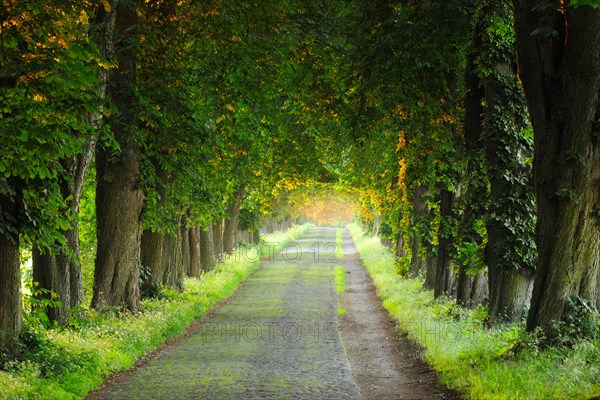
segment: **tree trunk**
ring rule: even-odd
[[[514,321],[522,320],[529,299],[534,276],[533,261],[535,256],[534,227],[535,212],[533,205],[531,170],[524,162],[525,156],[531,152],[521,134],[527,126],[528,116],[522,91],[516,73],[516,55],[513,42],[508,41],[500,52],[497,44],[506,41],[505,33],[498,33],[498,24],[504,24],[508,29],[512,29],[512,11],[508,4],[498,1],[486,5],[479,14],[478,19],[482,37],[479,41],[480,66],[492,73],[485,73],[480,78],[484,86],[483,133],[491,201],[486,225],[488,240],[485,253],[488,270],[490,300],[489,311],[491,319]]]
[[[83,284],[83,277],[81,265],[80,239],[79,236],[79,225],[77,221],[74,222],[75,226],[69,231],[65,232],[65,236],[67,243],[70,247],[73,254],[73,259],[68,260],[69,270],[70,292],[70,308],[78,308],[82,306],[84,301]],[[77,219],[79,214],[79,210],[77,210]]]
[[[490,267],[488,275],[489,295],[489,314],[491,320],[522,321],[525,315],[525,306],[530,301],[533,284],[534,272],[531,270],[520,270],[512,268],[498,268]]]
[[[394,245],[393,241],[389,238],[385,237],[381,238],[380,238],[382,245],[383,245],[388,248],[388,249],[393,250]]]
[[[240,185],[237,190],[228,208],[228,213],[229,217],[225,220],[223,232],[223,246],[225,254],[232,254],[235,249],[237,244],[236,235],[238,229],[239,221],[240,208],[245,187],[244,185]]]
[[[190,228],[187,227],[187,215],[183,215],[180,231],[181,241],[181,253],[182,251],[181,260],[182,266],[184,274],[190,276],[191,264]]]
[[[192,277],[196,277],[196,278],[200,276],[201,263],[200,252],[200,229],[196,227],[189,230],[190,248],[190,265],[189,276]]]
[[[11,356],[16,356],[18,352],[18,340],[22,325],[21,279],[19,241],[13,237],[9,237],[4,234],[0,234],[0,275],[2,278],[0,281],[0,351],[5,350]]]
[[[22,327],[21,273],[20,266],[20,250],[18,217],[21,211],[22,201],[20,183],[15,180],[9,180],[8,184],[15,182],[12,187],[16,189],[16,194],[12,197],[0,192],[0,218],[3,230],[0,235],[0,354],[4,351],[10,356],[15,358],[18,354],[19,335]]]
[[[121,148],[118,152],[109,148],[99,148],[96,156],[97,179],[96,207],[97,213],[97,230],[98,246],[95,267],[92,307],[99,310],[112,306],[124,306],[133,311],[139,307],[140,297],[140,218],[144,197],[139,184],[139,150],[134,127],[138,121],[137,101],[134,89],[136,82],[136,56],[135,52],[137,37],[135,31],[138,21],[135,2],[119,2],[115,5],[114,42],[114,52],[118,67],[111,71],[108,78],[108,96],[117,110],[108,120],[116,141]]]
[[[452,239],[452,232],[449,226],[450,220],[455,219],[455,204],[458,197],[457,193],[453,193],[447,190],[440,191],[440,212],[442,224],[441,224],[438,236],[438,244],[436,262],[432,272],[433,277],[429,279],[433,282],[434,296],[437,297],[450,294],[452,287],[448,285],[452,273],[451,268],[452,263],[450,253],[450,246]]]
[[[177,229],[173,234],[164,235],[164,252],[163,257],[165,265],[163,279],[164,283],[176,290],[183,291],[184,287],[184,269],[182,257],[182,240],[181,229]]]
[[[200,249],[201,269],[204,271],[210,271],[214,269],[216,263],[214,250],[213,243],[213,238],[212,225],[208,224],[205,230],[200,230],[200,236],[199,234],[200,244]]]
[[[600,149],[598,139],[600,128],[600,10],[587,6],[574,7],[567,3],[563,13],[558,13],[551,7],[542,7],[545,3],[539,0],[514,0],[519,70],[525,91],[534,130],[534,176],[538,215],[536,230],[536,239],[538,252],[536,276],[527,326],[530,331],[540,326],[550,338],[555,334],[556,323],[563,320],[569,312],[569,299],[584,300],[594,307],[600,306],[600,228],[598,206],[600,202]],[[556,37],[546,37],[541,33],[547,30],[559,32]]]
[[[440,238],[438,248],[439,254],[436,258],[433,289],[435,298],[446,295],[450,295],[453,290],[453,276],[452,263],[448,249],[448,247],[450,240],[446,238]]]
[[[163,221],[159,221],[155,227],[154,225],[155,232],[148,228],[143,231],[141,239],[141,265],[142,271],[141,276],[142,294],[146,297],[153,297],[157,295],[161,287],[164,283],[165,263],[165,236],[164,232],[165,228]],[[163,167],[157,157],[152,157],[151,161],[154,168],[157,180],[154,188],[158,196],[159,206],[165,208],[167,203],[167,188],[170,178],[168,173]]]
[[[213,240],[212,238],[215,262],[220,263],[223,259],[223,220],[219,220],[219,221],[212,224],[212,228]]]
[[[483,149],[484,145],[482,138],[483,118],[483,111],[482,100],[485,95],[478,71],[477,59],[479,55],[476,49],[480,49],[483,32],[482,21],[478,21],[472,36],[472,49],[468,54],[465,75],[466,90],[465,103],[465,127],[464,131],[465,149],[468,158],[466,175],[463,180],[464,190],[461,196],[464,212],[459,224],[459,234],[455,240],[459,243],[475,243],[479,244],[482,239],[475,228],[478,220],[485,219],[488,213],[488,205],[489,199],[487,173],[484,167],[485,161]],[[459,265],[456,280],[456,297],[459,304],[469,307],[474,307],[475,301],[479,299],[481,291],[481,284],[485,283],[484,276],[485,271],[479,271],[475,275],[467,273],[469,266]]]
[[[406,255],[404,249],[404,239],[402,234],[398,233],[396,236],[395,247],[395,254],[396,258],[400,258],[405,256]]]
[[[32,260],[33,268],[33,281],[37,284],[37,288],[48,290],[56,295],[60,305],[56,307],[48,307],[45,311],[50,321],[55,321],[64,326],[68,323],[68,319],[71,300],[70,296],[71,292],[70,278],[69,257],[65,254],[52,254],[48,249],[42,250],[34,247]],[[37,295],[37,299],[51,299],[51,293],[44,293]]]
[[[467,266],[460,266],[458,274],[456,288],[456,298],[459,305],[470,308],[477,308],[488,296],[488,282],[484,271],[481,271],[474,275],[467,273]]]
[[[142,291],[145,296],[151,297],[155,295],[163,283],[164,270],[165,266],[164,253],[164,235],[157,232],[153,232],[149,230],[145,230],[142,235],[141,240],[141,260],[142,272],[141,277]]]
[[[438,256],[436,267],[434,287],[434,297],[437,298],[441,296],[454,296],[457,292],[457,275],[455,272],[455,267],[452,260],[448,257],[444,262],[444,269],[440,271],[436,269],[440,267],[440,259]]]
[[[426,260],[426,268],[425,266],[426,271],[425,278],[424,287],[431,290],[435,288],[435,276],[437,264],[438,256],[429,256]]]
[[[87,171],[92,159],[96,142],[95,138],[91,137],[86,140],[86,147],[83,153],[64,160],[62,164],[68,174],[69,178],[62,177],[60,181],[61,193],[74,217],[71,228],[63,232],[68,249],[60,252],[54,252],[50,249],[42,249],[34,248],[32,261],[33,269],[33,280],[38,284],[38,288],[47,290],[56,294],[61,304],[59,307],[51,307],[46,310],[49,320],[55,321],[64,326],[68,324],[69,315],[71,307],[80,307],[83,302],[83,288],[80,255],[79,226],[78,221],[80,201]],[[49,294],[45,294],[40,297],[47,298]]]
[[[411,248],[412,252],[411,265],[411,275],[415,276],[419,275],[421,271],[425,269],[425,259],[418,254],[421,246],[422,240],[420,236],[420,232],[417,226],[428,213],[429,209],[425,201],[425,197],[429,192],[427,187],[423,186],[416,186],[413,201],[413,231]]]

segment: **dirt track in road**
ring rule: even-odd
[[[90,395],[90,399],[357,399],[433,399],[452,398],[437,381],[436,376],[414,357],[411,350],[402,350],[390,323],[380,305],[368,276],[357,257],[352,241],[346,233],[345,258],[337,261],[334,257],[336,230],[332,228],[314,228],[294,243],[288,245],[271,261],[266,263],[245,283],[231,300],[220,307],[180,341],[158,352],[140,367],[109,380],[107,385]],[[347,271],[347,291],[339,297],[348,314],[338,317],[338,296],[335,288],[333,271],[336,263],[344,265]]]
[[[374,285],[368,273],[363,267],[352,239],[347,231],[345,231],[343,248],[345,256],[339,263],[346,268],[346,291],[341,296],[341,305],[348,312],[340,317],[340,328],[343,341],[352,366],[353,375],[360,389],[363,399],[379,399],[383,400],[406,399],[460,399],[459,395],[439,383],[437,375],[421,359],[420,349],[406,339],[398,336],[391,319],[377,298]]]

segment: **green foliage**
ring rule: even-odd
[[[578,296],[568,298],[567,306],[568,308],[565,319],[556,325],[557,333],[555,341],[561,345],[571,346],[583,338],[587,338],[592,340],[600,338],[600,314],[596,308],[586,299]]]
[[[26,289],[23,296],[24,320],[24,334],[34,336],[43,336],[45,329],[55,326],[47,317],[46,312],[48,308],[56,307],[60,307],[61,303],[56,294],[46,289],[38,287],[38,283],[27,280]]]
[[[600,8],[600,0],[572,0],[570,4],[573,8],[574,7],[588,6],[596,8]]]
[[[463,242],[461,246],[456,249],[455,260],[463,266],[467,267],[467,273],[474,275],[481,271],[485,270],[486,266],[484,263],[484,256],[485,246],[474,242]]]
[[[411,263],[411,255],[405,255],[407,256],[400,257],[394,260],[395,271],[397,275],[403,277],[407,277],[410,275]]]
[[[80,248],[80,261],[82,272],[82,283],[84,295],[83,305],[89,305],[91,301],[94,273],[94,262],[96,254],[97,245],[96,228],[96,208],[95,203],[96,195],[95,191],[96,183],[96,176],[95,169],[92,164],[86,176],[79,208],[79,226]]]
[[[92,128],[87,116],[98,111],[100,101],[96,88],[98,82],[96,72],[104,62],[87,37],[88,20],[86,2],[28,0],[4,4],[3,21],[7,21],[1,40],[0,76],[2,83],[0,90],[0,152],[3,156],[0,166],[0,196],[22,197],[23,201],[17,216],[0,213],[0,233],[5,229],[21,230],[25,237],[43,246],[51,246],[65,241],[61,231],[69,227],[73,216],[67,209],[59,184],[59,179],[71,179],[60,160],[82,153],[86,137],[101,134]]]
[[[475,310],[462,309],[453,301],[440,299],[435,301],[431,292],[423,289],[421,280],[399,278],[395,272],[393,255],[379,243],[378,239],[364,236],[357,224],[349,227],[363,263],[373,278],[384,307],[397,322],[400,330],[424,348],[424,358],[438,373],[442,382],[460,391],[466,398],[479,399],[582,399],[600,395],[600,386],[597,379],[600,369],[600,341],[594,338],[573,340],[569,346],[542,347],[543,339],[535,332],[526,334],[524,325],[517,324],[486,327],[487,310],[481,307]]]

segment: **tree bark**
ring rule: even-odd
[[[556,332],[556,324],[564,320],[569,311],[569,299],[579,298],[596,307],[600,304],[600,229],[598,205],[600,201],[600,149],[598,140],[600,109],[600,10],[587,6],[572,7],[568,2],[560,13],[540,0],[513,0],[520,76],[524,87],[534,130],[534,176],[538,215],[536,230],[536,240],[538,252],[536,277],[527,324],[529,331],[539,327],[551,338]],[[558,35],[544,35],[545,31],[557,31]]]
[[[529,269],[520,270],[512,268],[492,267],[490,265],[488,274],[489,296],[489,304],[488,308],[489,312],[490,320],[522,321],[525,315],[525,307],[530,300],[534,277],[534,271]]]
[[[484,271],[480,271],[474,275],[467,273],[468,266],[461,266],[459,269],[458,276],[456,279],[456,298],[459,305],[470,308],[475,308],[481,304],[488,296],[488,282]]]
[[[395,247],[395,254],[396,258],[400,258],[405,256],[406,255],[404,249],[404,239],[402,234],[398,233],[396,236]]]
[[[184,267],[182,257],[182,233],[181,229],[177,229],[173,234],[164,235],[164,253],[163,258],[165,263],[163,279],[164,283],[174,289],[182,292],[184,288]]]
[[[447,222],[455,217],[455,205],[458,195],[447,190],[441,190],[440,195],[440,212],[442,223],[438,236],[438,241],[437,256],[431,273],[433,277],[429,278],[433,285],[434,293],[434,297],[438,297],[444,295],[448,295],[453,291],[451,276],[453,276],[451,255],[450,254],[450,247],[452,240],[452,232],[448,232]]]
[[[190,264],[189,277],[199,277],[201,268],[200,247],[200,232],[199,228],[195,227],[190,229],[189,233],[190,245]]]
[[[20,261],[19,240],[9,236],[0,233],[0,275],[2,278],[0,281],[0,350],[6,350],[9,355],[15,357],[18,353],[18,344],[19,336],[22,326],[22,319],[21,284]]]
[[[216,261],[215,259],[213,243],[213,238],[212,225],[208,224],[205,230],[200,230],[200,247],[201,269],[204,271],[210,271],[214,269]]]
[[[80,307],[83,302],[83,288],[80,255],[79,225],[78,220],[80,202],[86,175],[95,149],[96,139],[90,136],[86,141],[86,147],[83,153],[64,160],[62,164],[70,178],[60,177],[61,193],[74,217],[71,228],[63,232],[68,249],[64,249],[59,252],[55,252],[51,249],[44,249],[34,248],[32,261],[33,271],[33,280],[38,284],[38,288],[47,290],[56,294],[61,304],[57,307],[51,307],[45,311],[49,319],[55,321],[64,326],[68,324],[70,309],[74,307]],[[44,294],[40,297],[48,298],[49,294]]]
[[[16,180],[9,180],[8,184],[17,191],[13,196],[2,193],[0,197],[0,218],[3,230],[0,235],[0,352],[5,351],[10,356],[15,358],[18,354],[19,335],[22,327],[21,269],[20,264],[19,217],[22,203],[20,182]]]
[[[223,238],[223,246],[225,254],[232,254],[235,249],[237,244],[236,235],[238,229],[239,221],[240,208],[245,187],[244,185],[240,185],[235,193],[231,203],[228,208],[228,213],[229,217],[224,221]]]
[[[115,17],[114,28],[114,52],[118,67],[111,71],[108,78],[108,96],[117,110],[108,120],[116,141],[121,149],[117,152],[109,148],[100,147],[97,152],[96,162],[97,174],[97,189],[96,198],[98,247],[95,268],[92,307],[99,310],[114,306],[125,306],[131,310],[137,310],[140,302],[140,244],[141,240],[140,219],[144,196],[139,184],[139,149],[134,128],[138,122],[138,107],[134,89],[136,81],[136,55],[137,37],[134,31],[138,23],[135,2],[117,2],[114,6]]]
[[[435,276],[438,257],[436,256],[429,256],[426,260],[425,275],[425,279],[424,286],[426,289],[433,290],[435,287]]]
[[[425,201],[425,197],[428,193],[428,188],[424,186],[416,186],[413,201],[413,231],[411,248],[412,252],[411,261],[411,268],[410,272],[412,276],[416,276],[420,274],[421,271],[425,269],[425,259],[419,255],[420,246],[422,238],[420,237],[419,232],[416,226],[428,213],[429,209]]]
[[[141,239],[141,260],[142,272],[141,277],[142,291],[145,296],[153,296],[156,294],[163,282],[165,264],[164,255],[164,246],[165,242],[163,233],[153,232],[149,230],[144,230]]]
[[[181,258],[183,273],[186,275],[190,276],[191,267],[191,263],[190,228],[187,227],[187,215],[183,215],[180,231],[181,241],[181,251],[182,253]]]
[[[69,258],[66,254],[52,254],[49,249],[43,250],[34,247],[32,260],[33,268],[33,280],[37,285],[37,289],[43,289],[48,290],[56,295],[60,305],[56,307],[48,307],[45,311],[50,321],[56,321],[61,325],[67,325],[71,300],[71,294]],[[39,299],[51,299],[51,293],[42,293],[35,296]]]
[[[223,259],[223,221],[222,219],[212,224],[212,233],[213,237],[212,239],[215,262],[220,263]]]

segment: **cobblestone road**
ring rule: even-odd
[[[102,398],[111,399],[359,399],[360,395],[340,338],[337,315],[337,296],[334,283],[333,271],[335,264],[335,228],[313,228],[299,240],[286,246],[271,262],[266,262],[243,286],[231,301],[219,308],[195,333],[167,351],[158,359],[136,370],[122,382],[104,392]]]

